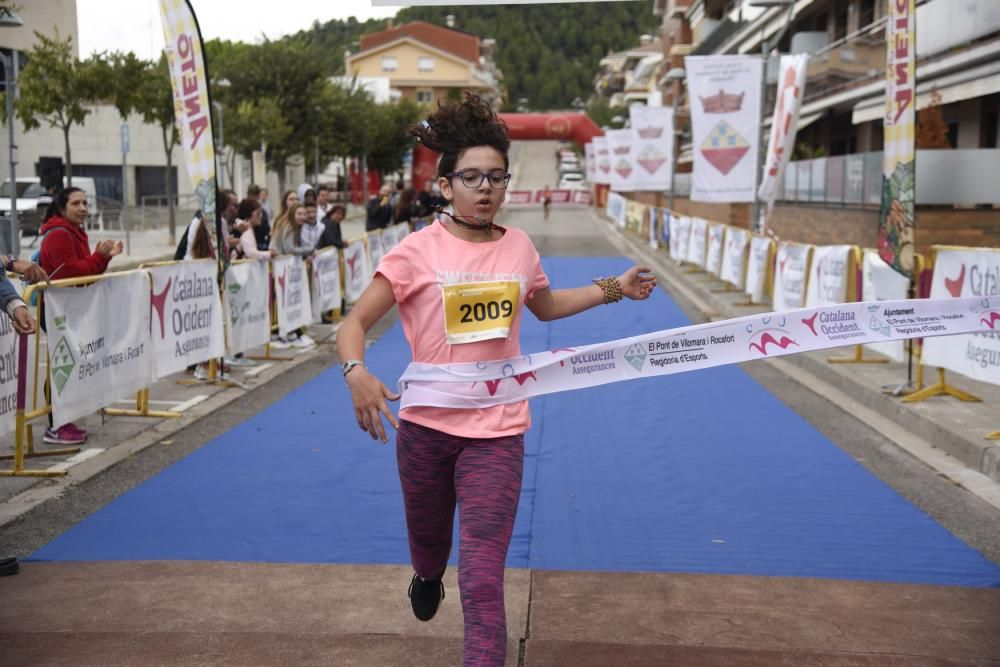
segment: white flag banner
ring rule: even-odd
[[[811,245],[783,242],[778,247],[775,264],[772,301],[775,311],[793,310],[803,307],[806,293]]]
[[[722,256],[722,262],[719,275],[720,279],[729,283],[738,289],[743,289],[745,276],[747,249],[751,236],[749,231],[743,229],[729,226],[726,231],[725,240]]]
[[[848,345],[925,336],[947,336],[988,330],[987,322],[1000,320],[1000,297],[931,300],[927,299],[871,303],[859,302],[756,315],[665,330],[617,340],[555,351],[542,351],[504,360],[440,365],[410,363],[399,381],[402,408],[420,405],[462,409],[481,408],[524,400],[535,396],[641,378],[659,376]]]
[[[646,206],[640,202],[632,200],[627,200],[625,222],[625,229],[636,234],[640,234],[646,209]]]
[[[808,60],[808,54],[782,55],[780,61],[776,101],[762,179],[758,192],[759,199],[767,203],[767,211],[771,211],[776,196],[784,177],[784,172],[795,144],[798,120],[804,93]]]
[[[907,277],[899,273],[878,256],[878,252],[874,250],[865,250],[863,257],[862,301],[881,301],[906,299],[908,293],[910,281]],[[899,363],[906,359],[905,341],[888,341],[868,344],[866,347]]]
[[[211,259],[203,259],[147,268],[151,281],[152,342],[155,355],[155,378],[162,378],[185,369],[189,366],[224,356],[225,346],[221,299],[217,287],[217,262]]]
[[[979,297],[984,304],[989,300],[995,302],[1000,294],[1000,249],[968,249],[938,249],[934,263],[932,284],[930,295],[932,299],[947,299],[965,297]],[[934,339],[924,340],[922,364],[945,368],[976,380],[1000,385],[1000,313],[982,313],[983,330],[979,333],[948,339],[942,342]]]
[[[649,246],[654,250],[659,247],[660,229],[662,222],[660,209],[656,207],[650,207],[648,211],[648,236]]]
[[[596,156],[594,142],[590,141],[584,145],[585,159],[585,170],[587,181],[593,184],[596,182]]]
[[[606,135],[593,138],[592,142],[594,146],[595,160],[595,177],[593,182],[596,184],[611,185],[611,152]]]
[[[357,301],[370,281],[372,274],[372,270],[369,265],[365,241],[360,239],[350,243],[343,249],[344,255],[344,268],[345,274],[344,279],[346,299],[352,303]]]
[[[154,352],[150,334],[150,284],[146,272],[137,271],[110,275],[94,284],[81,288],[49,288],[45,294],[45,313],[48,337],[52,393],[53,422],[58,427],[127,397],[131,399],[136,392],[153,384]]]
[[[836,245],[832,246],[818,246],[814,247],[811,263],[811,275],[808,281],[805,306],[829,305],[857,300],[856,294],[847,294],[849,283],[850,256],[853,247],[846,245]]]
[[[625,227],[626,212],[628,201],[625,197],[613,191],[607,192],[606,209],[606,214],[618,227]]]
[[[635,104],[630,107],[630,124],[633,130],[634,173],[631,178],[632,187],[637,190],[665,190],[669,188],[672,168],[673,140],[673,110],[669,107],[658,107]]]
[[[275,302],[279,335],[284,336],[301,327],[307,326],[312,323],[312,309],[305,263],[301,257],[286,255],[272,259],[272,273],[274,285]]]
[[[750,250],[748,255],[746,277],[744,291],[753,302],[760,303],[766,298],[767,278],[772,265],[772,241],[766,237],[753,235],[750,241]]]
[[[342,307],[342,297],[340,267],[340,250],[336,248],[331,248],[316,253],[312,259],[312,310],[315,323],[321,321],[322,314]]]
[[[692,218],[685,216],[677,216],[671,218],[674,226],[671,230],[671,257],[678,262],[683,262],[687,260],[692,230]]]
[[[694,162],[691,195],[691,201],[726,202],[749,202],[753,200],[758,154],[758,133],[760,102],[761,60],[757,56],[728,55],[724,56],[687,56],[685,62],[692,120]]]
[[[635,141],[635,135],[632,129],[607,130],[606,134],[610,155],[610,185],[616,192],[630,192],[635,191],[634,180],[636,168],[634,147]]]
[[[704,269],[706,260],[708,224],[706,220],[697,217],[691,219],[689,242],[687,250],[686,261]]]
[[[269,285],[268,262],[255,260],[246,260],[231,263],[227,269],[224,278],[223,300],[227,335],[227,351],[231,356],[255,348],[263,346],[270,341],[270,314],[269,307],[271,291]]]
[[[34,409],[32,397],[36,396],[34,389],[34,375],[32,361],[35,357],[35,336],[31,334],[23,337],[26,345],[26,353],[22,359],[20,353],[20,336],[15,332],[10,318],[5,315],[0,315],[0,437],[15,432],[16,420],[18,378],[21,372],[25,372],[26,386],[25,398],[26,396],[25,411]],[[24,295],[20,281],[12,281],[19,295]],[[40,389],[37,397],[40,403],[42,399]],[[44,367],[39,372],[44,375]]]
[[[710,223],[708,229],[708,247],[705,267],[707,272],[717,277],[720,275],[726,226],[721,223]]]

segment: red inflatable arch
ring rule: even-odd
[[[512,140],[541,140],[574,141],[582,146],[590,141],[596,136],[603,136],[603,131],[584,113],[575,112],[571,113],[503,113],[498,115],[506,123]],[[413,162],[413,186],[419,190],[423,188],[426,180],[434,177],[436,173],[438,154],[421,145],[417,145],[414,151]]]

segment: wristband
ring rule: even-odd
[[[356,366],[360,366],[364,367],[364,362],[360,360],[348,360],[341,365],[341,369],[342,373],[345,378]]]
[[[4,267],[6,272],[13,272],[14,263],[20,259],[13,255],[5,255],[4,258]]]

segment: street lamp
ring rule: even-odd
[[[684,81],[686,77],[686,71],[682,68],[676,67],[670,69],[663,78],[675,85],[673,93],[672,108],[673,106],[673,133],[672,162],[670,188],[669,203],[669,208],[672,216],[674,213],[674,206],[676,178],[676,173],[681,136],[678,123],[678,110],[680,94],[680,83]]]
[[[752,196],[752,207],[750,225],[750,231],[761,231],[759,187],[762,181],[767,148],[765,144],[764,125],[765,102],[767,93],[768,68],[770,52],[777,46],[790,24],[794,11],[794,0],[750,0],[750,6],[767,10],[779,7],[785,9],[784,24],[771,39],[766,39],[762,33],[761,38],[762,72],[758,121],[758,151],[754,185]]]
[[[16,175],[17,153],[17,147],[14,142],[14,111],[13,104],[16,93],[18,58],[18,52],[12,48],[9,54],[4,53],[6,110],[8,128],[9,144],[10,188],[10,253],[16,256],[20,250],[20,234],[18,221]],[[9,28],[15,28],[23,26],[23,21],[6,6],[1,6],[0,11],[0,27]]]
[[[219,163],[219,179],[220,187],[225,187],[225,149],[224,134],[223,107],[221,103],[213,100],[212,105],[218,112],[219,116],[218,128],[219,130],[219,140],[220,154],[218,155]],[[225,89],[231,87],[231,83],[228,79],[222,78],[211,82],[213,86]]]

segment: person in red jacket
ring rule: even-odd
[[[40,248],[39,263],[53,280],[104,274],[112,257],[123,252],[122,241],[102,240],[91,252],[85,227],[88,211],[86,194],[79,188],[69,187],[62,190],[53,200],[46,214],[46,219],[39,232],[43,237]],[[70,422],[54,429],[51,412],[49,413],[49,426],[44,433],[44,442],[54,444],[80,444],[86,441],[87,432]],[[39,319],[44,325],[44,314],[40,306]],[[49,397],[49,388],[46,382],[46,396]]]

